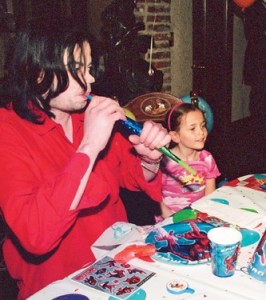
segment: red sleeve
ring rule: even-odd
[[[110,150],[107,156],[110,163],[119,162],[119,166],[111,166],[115,171],[116,167],[119,175],[120,185],[123,187],[133,191],[138,191],[142,190],[154,200],[158,202],[162,200],[161,192],[162,186],[162,175],[160,170],[151,182],[147,182],[143,174],[142,168],[140,164],[141,162],[139,158],[136,154],[130,142],[123,136],[119,133],[116,133]]]
[[[89,163],[89,158],[83,154],[74,154],[65,169],[56,176],[45,181],[41,184],[28,176],[29,171],[26,171],[27,166],[23,163],[19,164],[17,160],[15,172],[21,176],[15,175],[12,177],[3,175],[3,172],[0,173],[0,179],[3,184],[0,191],[1,206],[7,223],[25,248],[29,251],[37,254],[41,254],[55,248],[60,242],[62,237],[75,221],[78,211],[70,211],[69,208],[85,171]]]
[[[80,181],[88,167],[90,161],[87,155],[79,153],[75,153],[75,149],[64,147],[58,142],[58,132],[51,136],[47,136],[35,134],[32,130],[29,131],[27,126],[9,126],[0,122],[0,138],[1,142],[0,149],[0,180],[1,184],[0,193],[0,206],[6,222],[24,247],[30,252],[38,254],[46,253],[56,247],[60,242],[64,235],[73,224],[79,211],[77,210],[70,211],[69,209],[80,183]],[[48,137],[49,143],[45,142]]]

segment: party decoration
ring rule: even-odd
[[[256,0],[234,0],[234,1],[237,5],[243,9],[250,7]]]
[[[108,299],[107,297],[109,294],[109,300],[117,300],[121,299],[134,300],[143,300],[147,297],[145,291],[138,293],[140,286],[152,278],[156,273],[142,267],[138,267],[129,263],[121,263],[117,262],[112,258],[108,256],[104,256],[71,278],[75,282],[89,288],[88,292],[94,289],[106,295],[96,296],[92,299]]]
[[[262,281],[266,283],[266,231],[265,231],[262,236],[260,241],[256,248],[249,265],[248,268],[248,273],[254,278],[258,280]]]
[[[136,121],[136,118],[134,114],[133,115],[133,111],[132,113],[129,109],[125,108],[124,109],[126,116],[127,117],[131,119]]]
[[[167,290],[169,293],[177,295],[178,294],[188,293],[192,294],[196,291],[195,290],[189,287],[187,282],[183,280],[172,280],[167,283]]]
[[[160,228],[155,228],[150,232],[146,238],[145,243],[155,245],[157,252],[152,257],[153,259],[163,263],[182,265],[193,265],[210,262],[209,243],[207,235],[208,231],[212,229],[213,225],[201,222],[193,221],[188,222],[183,222],[166,225]]]

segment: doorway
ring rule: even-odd
[[[213,154],[224,177],[233,178],[251,173],[265,172],[266,165],[265,154],[266,147],[265,134],[263,135],[263,129],[256,127],[257,122],[256,118],[249,115],[248,105],[249,95],[249,91],[248,87],[243,87],[243,63],[246,44],[244,33],[240,21],[235,13],[235,4],[233,0],[193,0],[193,85],[193,89],[208,102],[213,111],[214,117],[214,126],[208,140],[208,148]],[[265,128],[265,119],[261,119],[261,126]]]

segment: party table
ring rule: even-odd
[[[222,278],[212,275],[210,260],[201,260],[194,262],[182,263],[164,260],[152,255],[149,260],[135,257],[128,262],[133,273],[127,279],[127,283],[134,279],[141,281],[134,293],[125,294],[121,293],[119,297],[113,299],[111,281],[124,285],[118,277],[114,279],[118,273],[110,269],[110,282],[100,285],[106,287],[105,291],[93,287],[92,277],[88,275],[91,270],[89,265],[61,280],[52,283],[29,298],[31,300],[51,300],[57,297],[68,294],[85,295],[91,300],[119,299],[142,300],[140,299],[155,300],[190,299],[210,299],[220,300],[224,299],[237,300],[249,299],[260,300],[265,299],[266,289],[266,283],[251,276],[247,273],[247,268],[266,226],[266,190],[264,189],[265,175],[258,174],[254,182],[254,175],[249,175],[233,181],[221,187],[209,195],[199,200],[192,205],[192,209],[222,220],[233,226],[244,229],[242,245],[237,262],[236,273],[231,277]],[[131,223],[117,222],[107,229],[94,244],[92,248],[98,262],[107,265],[113,259],[115,255],[131,245],[145,245],[145,241],[154,231],[158,231],[176,222],[176,215],[151,226],[137,226]],[[184,284],[186,289],[179,293],[173,293],[168,284],[176,282]],[[88,274],[86,281],[90,281],[90,286],[81,281],[83,274]],[[94,268],[95,273],[103,270]]]

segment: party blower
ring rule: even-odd
[[[174,154],[166,147],[165,146],[158,149],[157,150],[164,154],[164,155],[168,157],[179,164],[181,166],[193,175],[197,174],[196,173],[196,171],[188,165],[182,160]],[[142,130],[142,124],[131,119],[132,118],[127,117],[126,120],[120,120],[119,122],[132,133],[138,135],[140,135]],[[91,100],[93,96],[89,94],[87,97],[88,100]]]

